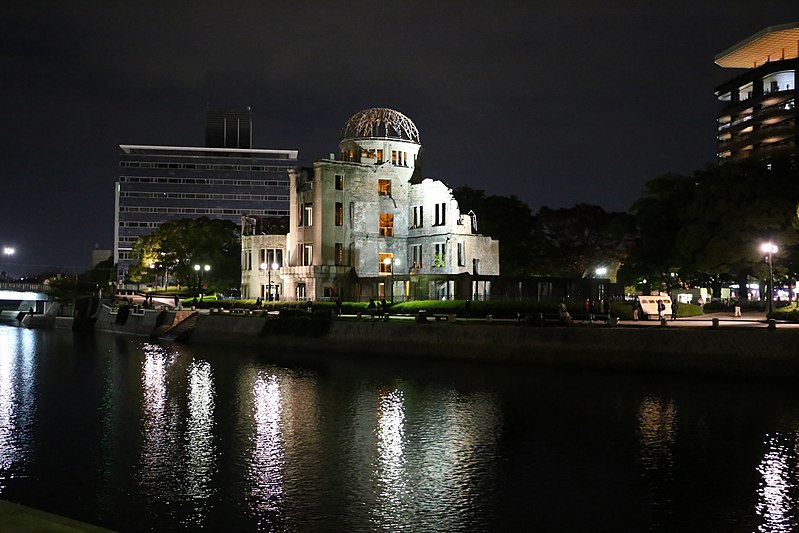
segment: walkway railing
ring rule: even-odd
[[[0,281],[0,290],[28,291],[35,292],[50,292],[50,286],[42,283],[8,282]]]

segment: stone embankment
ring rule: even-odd
[[[408,320],[379,321],[367,319],[318,320],[286,319],[274,317],[238,316],[226,313],[195,314],[191,311],[141,310],[122,319],[106,306],[102,305],[95,328],[102,331],[158,337],[189,316],[195,315],[190,334],[182,337],[191,344],[210,344],[280,350],[284,354],[292,350],[383,357],[430,358],[612,370],[668,372],[791,378],[799,377],[799,329],[683,327],[563,326],[534,327],[521,323],[448,321],[418,323]]]

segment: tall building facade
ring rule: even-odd
[[[120,145],[119,173],[115,188],[115,209],[114,258],[118,266],[120,281],[126,280],[133,245],[139,237],[153,232],[163,222],[174,219],[207,217],[230,220],[238,225],[243,215],[277,217],[289,215],[289,183],[288,170],[296,167],[298,150],[246,149],[236,148]]]
[[[374,108],[359,112],[349,119],[344,128],[338,156],[317,161],[312,168],[290,170],[290,215],[288,235],[265,235],[253,230],[256,224],[245,220],[242,226],[242,296],[253,298],[279,294],[292,299],[314,299],[338,296],[355,299],[370,297],[394,299],[414,299],[466,297],[486,297],[490,292],[491,276],[499,276],[499,241],[477,234],[476,214],[462,214],[451,190],[441,181],[422,178],[417,164],[421,146],[418,130],[408,117],[392,109]]]
[[[796,71],[799,66],[799,22],[766,28],[715,56],[715,63],[723,68],[738,69],[737,75],[717,88],[716,95],[722,105],[718,115],[718,162],[748,159],[768,160],[786,157],[797,158],[797,119],[799,115]]]

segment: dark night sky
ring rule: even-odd
[[[79,271],[88,268],[91,248],[113,248],[113,193],[120,144],[203,145],[206,103],[253,107],[255,148],[299,149],[303,165],[336,150],[341,127],[349,116],[366,107],[392,107],[409,116],[419,128],[425,151],[425,175],[441,179],[453,187],[468,185],[496,195],[516,195],[535,209],[589,203],[624,211],[640,195],[644,182],[669,171],[689,173],[715,160],[715,86],[734,73],[713,65],[714,55],[767,26],[799,20],[796,1],[740,2],[409,2],[387,3],[140,1],[134,2],[15,2],[0,17],[1,131],[0,244],[17,247],[12,274],[36,273],[52,266]]]

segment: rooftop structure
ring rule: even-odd
[[[779,61],[799,57],[799,22],[770,26],[716,55],[714,63],[725,68],[743,68],[752,69],[772,61]]]
[[[209,108],[207,112],[206,135],[206,147],[233,148],[242,148],[247,149],[252,148],[252,130],[251,109],[249,106],[242,109],[221,109]]]
[[[718,123],[717,134],[718,144],[717,157],[719,162],[748,159],[763,161],[797,157],[797,97],[796,72],[799,65],[799,22],[774,26],[770,26],[717,55],[715,59],[716,64],[726,68],[747,69],[718,87],[715,92],[722,105],[717,117]]]

